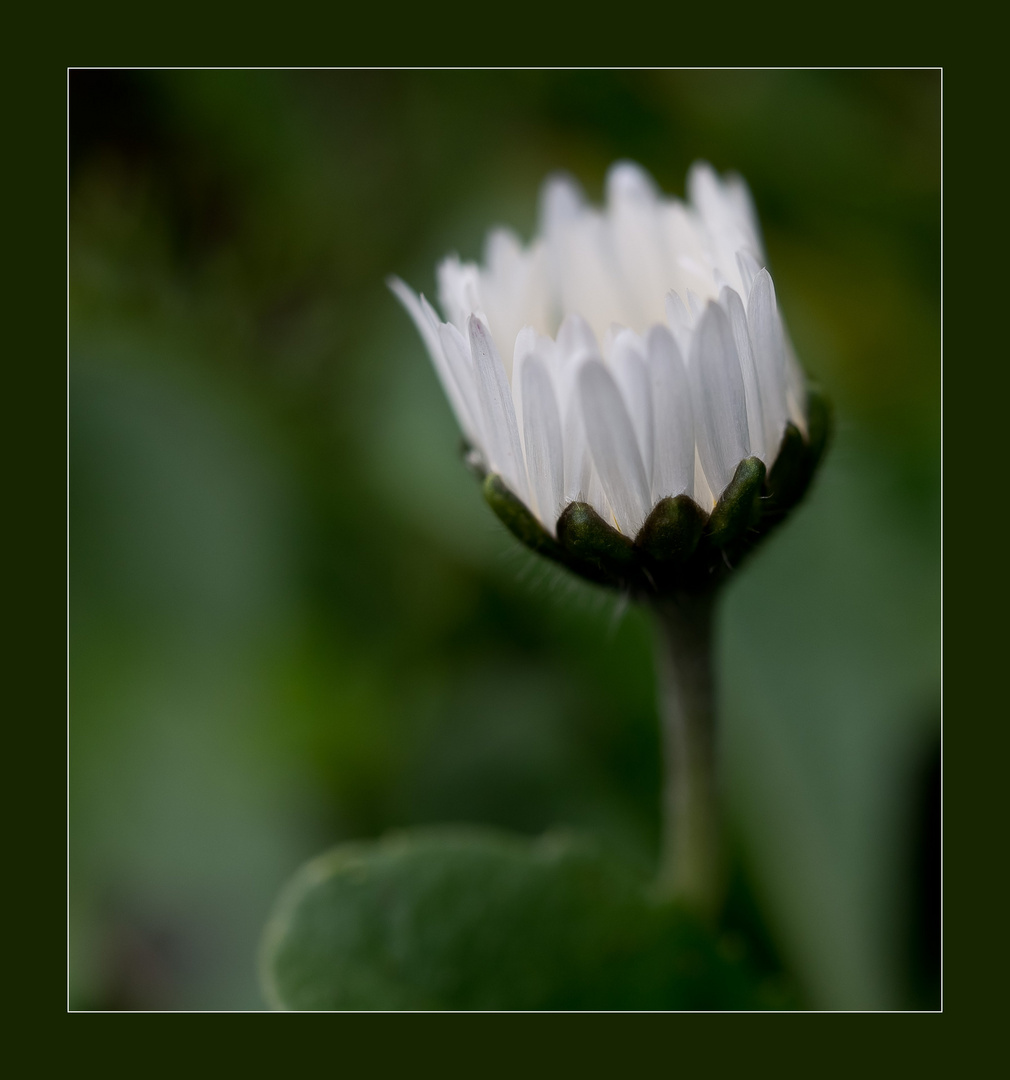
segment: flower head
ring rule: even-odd
[[[540,234],[527,248],[505,228],[488,234],[483,267],[450,256],[438,266],[439,301],[446,320],[397,278],[389,282],[420,331],[469,447],[470,461],[485,478],[485,494],[500,516],[523,541],[590,577],[638,590],[705,588],[795,502],[806,488],[826,439],[826,417],[820,398],[809,392],[780,317],[749,192],[740,177],[721,178],[704,162],[689,170],[687,203],[663,196],[644,169],[621,161],[607,173],[605,209],[590,207],[573,179],[550,177],[542,189]]]

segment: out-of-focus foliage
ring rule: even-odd
[[[781,303],[802,361],[835,401],[839,434],[808,502],[738,577],[723,605],[720,638],[724,779],[736,844],[750,873],[740,901],[815,1007],[929,1006],[936,996],[935,772],[939,707],[939,75],[927,72],[712,72],[74,72],[71,77],[71,1005],[104,1008],[257,1008],[256,944],[279,888],[302,861],[335,843],[412,825],[470,821],[536,835],[553,826],[579,827],[647,869],[657,846],[660,773],[649,628],[643,614],[525,554],[493,517],[456,454],[458,434],[415,332],[382,283],[390,271],[433,295],[435,261],[450,249],[476,258],[488,224],[501,221],[531,235],[542,176],[566,167],[597,197],[612,159],[637,159],[674,193],[697,156],[747,177],[760,213]]]
[[[532,842],[513,834],[459,827],[389,835],[377,843],[345,844],[305,865],[287,888],[266,933],[262,962],[268,996],[276,1007],[301,1010],[376,1009],[568,1009],[778,1009],[794,1006],[787,984],[765,977],[738,937],[723,939],[687,909],[652,896],[639,877],[583,839],[550,832]]]

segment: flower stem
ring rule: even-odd
[[[663,829],[658,882],[663,893],[692,905],[700,914],[715,917],[722,898],[723,871],[716,778],[715,725],[712,662],[714,592],[700,595],[681,595],[653,603],[657,623],[658,669],[664,760]]]

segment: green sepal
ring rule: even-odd
[[[810,389],[807,396],[807,436],[805,440],[793,423],[787,424],[779,451],[765,484],[767,497],[762,514],[762,531],[767,530],[783,519],[791,509],[799,503],[806,493],[825,451],[832,427],[830,403],[816,390]]]
[[[833,423],[832,409],[829,401],[818,390],[810,388],[807,394],[807,410],[808,444],[807,466],[811,478],[822,458],[831,434]]]
[[[686,564],[696,550],[708,520],[702,508],[685,493],[674,497],[664,497],[652,510],[636,537],[635,544],[646,556],[664,568],[674,568]]]
[[[769,502],[765,512],[772,513],[783,512],[791,508],[803,494],[808,480],[808,469],[809,447],[795,424],[788,422],[777,455],[767,478],[766,486]]]
[[[535,551],[562,562],[566,561],[563,552],[557,543],[537,520],[523,502],[516,497],[507,487],[498,474],[488,474],[481,485],[484,497],[495,513],[511,532],[525,545]]]
[[[590,505],[584,502],[572,502],[564,510],[557,521],[557,534],[559,542],[576,566],[595,568],[613,581],[623,583],[636,576],[637,560],[633,542],[604,521]]]
[[[744,536],[747,530],[755,526],[760,516],[760,497],[766,473],[765,464],[755,456],[740,461],[729,485],[725,489],[711,515],[707,534],[708,542],[715,547],[723,548]]]

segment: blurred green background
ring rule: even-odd
[[[303,860],[339,841],[418,823],[476,821],[534,834],[558,823],[592,831],[646,868],[657,850],[660,771],[650,629],[644,614],[526,554],[496,521],[457,456],[458,433],[417,334],[382,282],[392,272],[433,296],[435,262],[449,251],[479,258],[486,228],[502,222],[531,237],[542,177],[565,167],[599,200],[607,166],[621,156],[643,163],[666,191],[681,195],[687,166],[698,156],[746,176],[759,210],[782,308],[803,363],[837,405],[837,437],[810,499],[728,588],[719,629],[723,778],[733,833],[767,932],[812,1008],[931,1008],[939,995],[939,525],[940,81],[938,72],[258,72],[72,71],[70,78],[70,299],[71,697],[70,726],[71,1008],[263,1008],[255,966],[259,935],[280,887]]]

